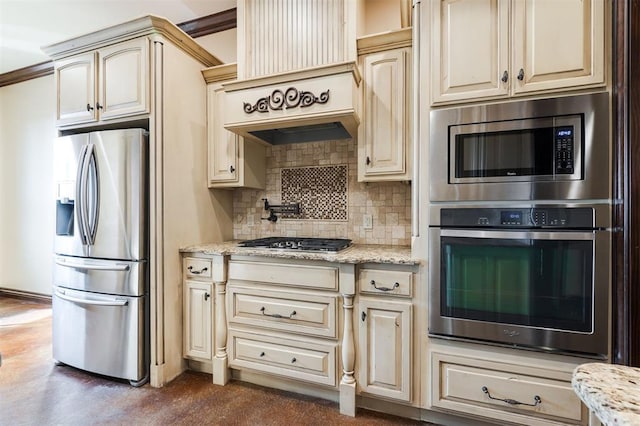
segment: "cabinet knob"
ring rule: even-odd
[[[508,72],[506,69],[503,73],[502,78],[501,76],[501,81],[506,83],[508,80]]]
[[[297,361],[295,357],[293,359],[292,357],[291,363],[295,363]]]
[[[210,295],[209,293],[205,293],[204,296],[204,300],[207,301],[210,296]]]
[[[100,102],[96,102],[96,108],[99,109],[103,109],[103,106],[98,103]]]
[[[87,111],[92,111],[94,109],[88,102],[86,107],[87,109]]]
[[[235,169],[232,164],[229,168],[229,172],[232,173],[236,170]]]
[[[366,319],[367,314],[363,311],[361,314],[361,320],[364,322]]]
[[[264,357],[265,356],[265,352],[261,352],[259,355],[260,357]]]
[[[525,69],[521,68],[518,73],[517,78],[519,81],[523,81],[524,77],[524,70]]]
[[[365,164],[366,162],[366,165],[370,165],[371,163],[370,157],[368,155],[366,158]]]

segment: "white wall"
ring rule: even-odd
[[[232,63],[237,62],[237,29],[233,28],[225,31],[214,33],[209,35],[196,38],[195,41],[224,63]]]
[[[52,141],[57,135],[55,124],[55,92],[53,75],[0,88],[0,288],[51,295],[52,254],[54,227],[54,199],[52,179]]]

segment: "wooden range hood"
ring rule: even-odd
[[[361,77],[356,61],[356,2],[348,0],[328,0],[321,2],[302,2],[294,0],[284,0],[268,7],[261,0],[239,0],[238,5],[238,80],[224,84],[225,98],[224,127],[242,137],[270,144],[281,144],[352,138],[356,138],[359,122],[359,88]]]
[[[288,72],[273,76],[244,80],[223,85],[226,95],[225,128],[246,138],[256,139],[275,145],[280,144],[351,138],[355,138],[360,120],[357,113],[358,91],[361,77],[355,62],[344,63],[315,67],[299,71]]]

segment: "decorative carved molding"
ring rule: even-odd
[[[257,111],[261,113],[269,112],[269,110],[276,111],[284,109],[300,107],[302,108],[311,106],[317,103],[323,104],[329,101],[329,90],[322,92],[317,98],[313,93],[308,91],[298,90],[294,87],[290,87],[284,92],[279,89],[274,90],[271,95],[259,99],[254,105],[244,102],[243,105],[244,111],[249,114]]]
[[[237,9],[235,8],[181,23],[176,26],[193,38],[199,37],[235,28],[237,24]],[[48,61],[0,74],[0,87],[11,85],[37,78],[53,74],[54,67],[52,61]]]

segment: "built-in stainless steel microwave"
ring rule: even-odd
[[[540,100],[531,100],[435,110],[430,113],[430,200],[437,201],[578,200],[611,199],[611,168],[609,118],[609,95],[601,93]]]

